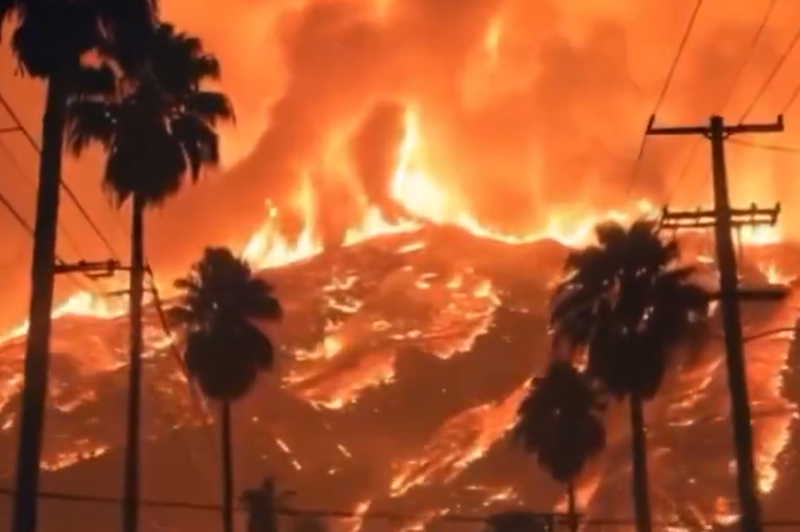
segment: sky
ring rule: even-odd
[[[385,104],[416,110],[439,182],[484,223],[513,233],[544,223],[553,213],[565,209],[612,208],[641,197],[693,206],[710,200],[708,145],[697,139],[648,139],[634,180],[630,179],[647,121],[661,93],[697,0],[229,0],[222,4],[208,0],[162,0],[163,17],[201,38],[223,63],[222,89],[231,97],[237,112],[236,125],[222,129],[224,167],[148,217],[148,250],[156,269],[175,276],[207,244],[228,243],[239,247],[265,218],[265,200],[288,205],[311,170],[315,189],[327,191],[340,176],[335,164],[343,152],[356,167],[364,155],[341,148]],[[704,0],[656,117],[659,125],[704,123],[713,112],[737,122],[761,92],[747,119],[772,122],[800,83],[800,44],[773,77],[771,73],[795,36],[800,4],[793,0],[778,0],[756,47],[752,42],[771,3],[748,0]],[[746,203],[784,201],[787,232],[797,225],[790,203],[798,188],[792,175],[800,155],[730,145],[728,150],[733,200]],[[97,152],[66,164],[65,178],[121,257],[128,254],[127,210],[117,211],[101,190],[102,154]],[[31,238],[11,217],[2,212],[0,222],[5,244],[0,251],[0,282],[9,300],[0,322],[25,310]],[[4,133],[0,147],[1,188],[32,222],[37,157],[21,135]],[[44,89],[41,83],[20,76],[6,46],[0,52],[0,91],[38,140]],[[107,252],[68,198],[63,199],[59,251],[65,258],[106,259]],[[800,102],[786,113],[787,133],[742,140],[800,148]],[[371,157],[382,154],[397,128],[374,129]],[[334,195],[324,196],[321,209],[342,208]],[[0,112],[0,129],[11,122]],[[63,282],[62,293],[75,289]]]

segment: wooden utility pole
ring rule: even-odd
[[[710,212],[700,213],[713,220],[717,261],[720,278],[720,305],[723,324],[729,387],[731,399],[732,421],[737,467],[737,484],[742,528],[743,532],[761,532],[761,516],[753,448],[750,405],[748,396],[747,379],[739,303],[739,285],[736,255],[732,232],[736,211],[730,208],[724,149],[724,140],[733,134],[782,132],[784,128],[782,115],[774,123],[725,125],[722,116],[713,115],[708,126],[698,126],[653,128],[654,116],[649,123],[647,135],[702,135],[710,139],[713,170],[714,209]],[[672,217],[674,221],[680,218],[691,220],[691,216],[684,213]],[[774,217],[778,214],[777,209],[768,213]],[[694,218],[698,223],[701,218],[695,212]]]

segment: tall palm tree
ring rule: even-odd
[[[259,321],[278,321],[282,315],[282,310],[269,284],[255,277],[249,265],[226,248],[207,248],[201,260],[194,265],[187,277],[176,281],[176,285],[183,293],[182,303],[175,313],[186,327],[185,360],[187,371],[204,395],[219,405],[222,458],[223,502],[223,532],[233,532],[233,472],[231,404],[246,395],[255,385],[259,373],[272,370],[274,361],[273,342],[254,324]]]
[[[568,511],[572,532],[576,532],[578,524],[574,486],[574,482],[589,460],[605,448],[605,429],[602,418],[604,406],[592,385],[568,360],[557,360],[551,363],[543,377],[532,380],[527,395],[520,405],[517,420],[513,430],[514,439],[528,452],[536,456],[540,465],[557,481],[567,486]]]
[[[123,66],[129,67],[136,63],[140,43],[148,36],[157,12],[156,0],[90,0],[82,2],[45,2],[37,0],[0,0],[0,21],[13,20],[15,25],[11,41],[12,51],[18,61],[19,71],[47,83],[45,106],[42,122],[42,136],[31,276],[32,289],[30,299],[28,340],[25,357],[16,481],[16,496],[11,528],[16,532],[30,532],[36,528],[36,503],[49,359],[49,342],[54,288],[56,233],[59,204],[63,138],[66,105],[71,95],[87,90],[95,92],[92,83],[104,70],[86,66],[81,60],[88,52],[115,53]]]
[[[139,421],[140,417],[143,283],[145,263],[144,242],[144,213],[146,208],[161,204],[179,190],[187,175],[193,182],[198,180],[204,168],[216,166],[219,161],[218,138],[215,128],[219,120],[233,120],[232,108],[225,94],[202,89],[203,82],[220,77],[220,67],[215,57],[205,52],[200,40],[176,31],[171,24],[159,24],[145,45],[147,55],[136,72],[120,80],[117,93],[112,98],[105,94],[90,94],[72,100],[67,109],[67,135],[70,148],[78,155],[92,142],[100,143],[108,152],[103,182],[120,206],[131,198],[132,210],[130,297],[130,374],[128,416],[128,434],[125,460],[123,530],[134,532],[138,525],[137,503],[139,487]]]
[[[566,260],[567,276],[556,289],[551,310],[551,322],[556,344],[566,348],[573,354],[585,354],[587,358],[587,374],[600,382],[611,396],[620,400],[628,399],[632,434],[633,476],[632,482],[638,532],[650,532],[651,517],[648,487],[643,402],[655,396],[669,367],[682,346],[691,346],[705,337],[710,295],[692,280],[695,268],[679,265],[679,247],[675,241],[664,242],[659,236],[655,222],[640,220],[626,228],[617,223],[604,223],[596,228],[597,244],[571,253]]]

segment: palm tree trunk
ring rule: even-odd
[[[37,495],[44,419],[47,393],[51,324],[51,314],[54,296],[55,256],[57,224],[60,195],[60,184],[67,87],[63,76],[53,75],[48,82],[45,111],[43,118],[42,140],[31,274],[31,291],[29,311],[29,325],[24,365],[24,372],[16,473],[15,497],[11,529],[15,532],[35,532],[37,517]]]
[[[643,405],[641,399],[632,397],[629,402],[629,408],[632,438],[632,466],[633,472],[632,487],[635,512],[636,528],[637,532],[650,532],[652,524],[649,493],[649,487],[647,465],[647,452]]]
[[[222,453],[223,509],[222,513],[223,527],[223,532],[233,532],[233,472],[232,439],[231,406],[229,401],[224,401],[221,406],[221,444]]]
[[[574,483],[571,480],[567,485],[567,498],[570,532],[577,532],[579,527],[577,511],[576,496]]]
[[[127,410],[127,438],[125,451],[123,495],[122,532],[134,532],[138,530],[139,469],[140,447],[140,432],[142,353],[142,314],[144,271],[144,203],[140,196],[134,195],[132,203],[131,267],[129,293],[130,347],[129,372],[129,392]]]

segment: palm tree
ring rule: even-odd
[[[567,277],[556,288],[551,311],[551,322],[556,344],[572,354],[585,354],[587,358],[587,374],[600,382],[611,396],[619,400],[628,399],[632,435],[633,477],[632,482],[638,532],[650,532],[651,517],[648,487],[643,402],[655,396],[680,347],[689,346],[705,337],[710,295],[692,280],[695,268],[679,265],[679,247],[675,241],[664,242],[659,236],[655,222],[640,220],[626,228],[617,223],[604,223],[596,228],[597,244],[571,253],[566,260]]]
[[[137,510],[139,463],[142,330],[141,326],[145,261],[144,246],[144,213],[146,208],[161,204],[178,191],[187,175],[194,182],[198,180],[204,168],[216,166],[219,161],[218,139],[215,127],[220,120],[233,120],[233,111],[225,94],[200,88],[205,81],[219,78],[220,68],[215,57],[205,52],[200,40],[178,32],[169,24],[159,24],[146,44],[147,58],[133,75],[120,80],[117,95],[89,94],[71,101],[67,109],[67,135],[70,148],[77,156],[92,142],[100,143],[108,152],[103,183],[121,207],[130,197],[132,205],[130,298],[130,374],[128,414],[128,435],[125,460],[123,521],[128,532],[137,530]]]
[[[194,265],[186,278],[176,281],[176,287],[183,291],[182,303],[175,313],[186,327],[185,359],[186,371],[205,396],[219,404],[221,431],[223,496],[223,532],[233,532],[233,473],[231,404],[251,391],[260,372],[271,371],[274,361],[273,342],[253,323],[257,321],[278,321],[282,315],[282,310],[269,284],[255,277],[249,265],[226,248],[207,248],[201,260]]]
[[[0,5],[0,21],[13,20],[15,25],[11,41],[12,51],[18,61],[19,71],[48,83],[42,125],[42,136],[31,279],[32,287],[30,299],[28,341],[25,355],[23,397],[16,475],[16,494],[12,527],[15,532],[30,532],[36,528],[36,503],[49,359],[49,345],[55,269],[56,230],[60,196],[61,164],[66,106],[71,95],[85,91],[95,92],[94,81],[106,79],[109,75],[105,69],[87,66],[81,60],[88,52],[114,53],[125,67],[134,65],[138,56],[139,45],[150,32],[158,8],[154,0],[90,0],[83,2],[46,2],[35,0],[1,0]]]
[[[574,482],[589,460],[605,448],[605,429],[602,418],[604,406],[590,382],[569,361],[557,360],[552,362],[542,378],[532,380],[527,395],[519,407],[517,420],[513,430],[514,437],[524,450],[537,456],[539,464],[558,482],[567,484],[568,511],[572,532],[577,530],[577,518]]]
[[[551,514],[538,514],[531,512],[520,510],[510,510],[491,514],[486,520],[486,526],[483,532],[554,532],[555,526],[555,516]]]
[[[293,532],[330,532],[331,529],[327,522],[321,518],[316,516],[302,516],[294,521]]]

